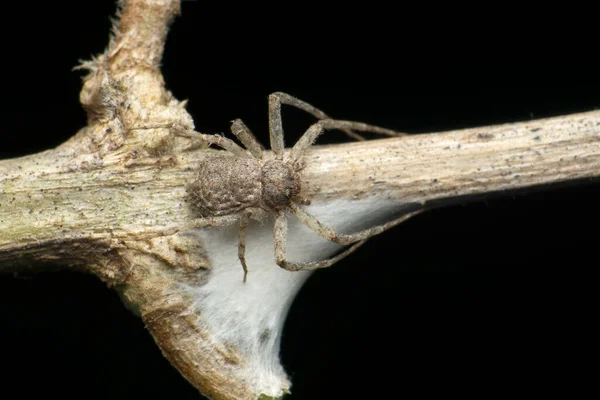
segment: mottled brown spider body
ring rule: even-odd
[[[388,223],[350,234],[341,234],[326,226],[300,206],[309,202],[299,196],[301,189],[300,173],[304,165],[301,159],[307,150],[325,129],[338,129],[355,138],[363,138],[349,129],[393,136],[403,135],[394,131],[357,122],[332,120],[323,112],[304,102],[284,93],[275,93],[269,96],[269,125],[272,155],[267,155],[252,133],[241,120],[233,121],[231,131],[241,141],[245,149],[223,136],[200,134],[196,136],[206,143],[216,145],[230,152],[229,156],[210,157],[200,164],[195,178],[186,188],[193,203],[197,206],[205,220],[210,220],[212,226],[227,226],[239,221],[239,233],[238,256],[244,270],[244,283],[248,272],[245,258],[246,230],[251,218],[262,210],[275,215],[274,232],[275,261],[281,267],[291,271],[312,270],[329,266],[352,252],[368,238],[400,223],[415,213],[408,214]],[[342,245],[354,244],[333,258],[311,262],[292,262],[287,260],[286,254],[287,232],[287,213],[293,214],[304,224],[326,239]],[[306,131],[285,157],[281,111],[281,104],[288,104],[310,113],[320,120]]]
[[[188,192],[203,216],[220,216],[236,214],[250,208],[260,208],[266,211],[277,211],[285,208],[300,193],[300,180],[299,167],[274,159],[265,161],[252,158],[247,158],[221,156],[202,162],[199,166],[197,176],[187,187]]]
[[[291,164],[276,159],[265,161],[261,168],[262,199],[262,207],[270,211],[278,211],[286,208],[292,201],[296,199],[301,190],[300,181],[300,171],[302,168],[299,163]]]

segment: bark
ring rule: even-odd
[[[213,229],[190,204],[185,188],[195,177],[198,164],[220,158],[224,152],[201,146],[183,135],[195,127],[184,106],[166,90],[159,68],[168,26],[179,11],[178,0],[129,0],[124,3],[107,52],[81,66],[89,71],[79,98],[88,115],[88,125],[58,148],[30,156],[0,161],[0,271],[18,270],[23,263],[51,261],[93,273],[118,290],[133,309],[139,313],[166,357],[199,391],[214,399],[254,399],[260,396],[279,397],[291,386],[277,358],[280,332],[287,309],[307,274],[282,271],[273,262],[271,223],[252,227],[249,247],[265,247],[249,257],[250,272],[248,285],[241,282],[242,273],[235,253],[236,229]],[[521,123],[328,146],[313,146],[304,159],[307,165],[302,177],[302,195],[311,200],[310,211],[342,231],[362,228],[410,210],[423,210],[490,193],[537,188],[549,184],[572,182],[600,175],[600,111]],[[308,261],[321,259],[340,250],[297,224],[291,227],[290,256]]]

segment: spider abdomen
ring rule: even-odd
[[[217,157],[203,162],[200,164],[196,178],[186,188],[203,216],[220,216],[234,214],[250,207],[259,207],[262,194],[261,169],[258,160],[248,158],[228,157]]]

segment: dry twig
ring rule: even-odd
[[[248,284],[241,283],[235,230],[217,230],[206,220],[206,228],[184,231],[199,215],[189,204],[185,186],[193,180],[198,166],[228,156],[208,148],[194,149],[187,133],[195,128],[184,106],[165,89],[159,67],[169,23],[179,11],[178,0],[130,0],[125,2],[108,51],[82,66],[89,71],[79,99],[88,113],[88,125],[57,149],[25,157],[0,161],[0,258],[3,270],[16,270],[24,261],[52,261],[93,272],[120,292],[143,319],[167,358],[203,393],[215,399],[278,397],[290,387],[277,355],[282,323],[289,305],[308,274],[283,271],[273,261],[271,224],[250,226],[247,260],[252,272]],[[360,229],[404,212],[438,206],[471,196],[599,176],[600,167],[600,111],[493,127],[311,148],[303,159],[307,166],[302,173],[303,196],[313,201],[309,210],[343,232]],[[294,246],[289,249],[290,257],[307,263],[327,257],[340,249],[297,224],[289,227]]]

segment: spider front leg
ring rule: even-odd
[[[277,265],[289,271],[312,270],[329,267],[353,252],[367,241],[364,240],[356,243],[333,258],[319,261],[307,262],[292,262],[287,260],[287,239],[288,229],[287,218],[284,211],[278,211],[275,221],[274,230],[274,242],[275,258]]]
[[[284,144],[283,131],[281,113],[281,105],[283,104],[295,107],[308,113],[321,120],[326,119],[330,117],[322,111],[309,104],[290,95],[280,92],[269,94],[269,124],[271,147],[274,152],[278,157],[278,159],[282,159]],[[349,136],[357,140],[366,140],[362,137],[349,129],[343,128],[341,130]]]
[[[325,119],[317,122],[311,126],[309,128],[296,143],[292,148],[291,159],[293,161],[298,161],[303,154],[325,130],[332,129],[342,130],[345,129],[353,129],[359,131],[368,132],[390,136],[404,136],[405,134],[388,129],[359,122],[339,120]]]

